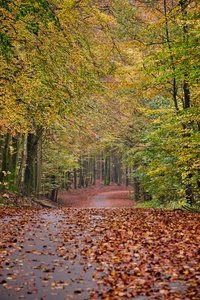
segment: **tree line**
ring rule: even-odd
[[[68,191],[71,189],[79,189],[87,187],[92,185],[96,185],[96,181],[103,182],[105,186],[109,186],[112,182],[119,186],[122,184],[126,184],[127,186],[131,184],[131,172],[130,168],[124,168],[122,164],[121,157],[115,155],[104,156],[102,153],[100,156],[96,156],[89,154],[91,155],[82,155],[79,159],[77,167],[70,171],[59,173],[58,172],[57,176],[53,175],[51,177],[51,182],[48,181],[44,182],[44,190],[50,190],[52,191],[45,196],[53,201],[57,202],[59,189],[62,190]],[[49,186],[50,183],[51,188],[45,188],[45,182]]]

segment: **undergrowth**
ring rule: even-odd
[[[196,205],[191,205],[189,204],[185,201],[172,201],[164,203],[163,202],[163,201],[157,199],[153,199],[150,201],[142,202],[138,202],[135,207],[138,208],[157,208],[169,210],[180,209],[182,209],[183,206],[186,206],[192,209],[196,210],[200,212],[200,206],[198,202]]]

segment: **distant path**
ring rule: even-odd
[[[121,191],[113,191],[100,193],[91,197],[88,197],[87,203],[88,205],[88,207],[96,207],[96,208],[100,207],[104,208],[105,207],[133,207],[135,204],[133,200],[129,198],[129,191],[123,190]]]
[[[120,207],[125,207],[129,208],[134,207],[135,203],[129,194],[133,187],[126,187],[125,185],[119,186],[115,184],[111,184],[110,186],[104,186],[103,183],[97,183],[97,185],[86,188],[79,189],[61,193],[59,198],[59,202],[64,205],[62,206],[69,207],[92,208]]]

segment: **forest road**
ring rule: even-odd
[[[200,215],[186,212],[179,212],[149,209],[140,209],[129,207],[109,207],[109,205],[121,205],[128,202],[127,192],[100,192],[87,195],[86,204],[91,206],[75,207],[64,207],[56,209],[38,208],[6,208],[0,209],[0,300],[68,300],[72,299],[85,300],[101,300],[110,299],[114,300],[131,299],[149,300],[158,299],[163,300],[200,299],[200,278],[199,274],[200,250]]]
[[[42,208],[43,209],[8,209],[5,211],[6,217],[1,212],[0,226],[0,300],[18,300],[22,299],[33,300],[49,300],[90,299],[93,295],[98,294],[99,286],[94,280],[93,274],[97,272],[92,264],[87,252],[87,241],[91,241],[91,237],[90,228],[100,221],[96,213],[89,209],[87,216],[84,209],[71,208],[53,209]]]

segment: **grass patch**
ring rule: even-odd
[[[162,202],[158,200],[150,200],[152,201],[142,202],[137,203],[135,207],[138,208],[159,208],[164,209],[164,206]]]
[[[179,209],[183,206],[182,205],[186,204],[186,202],[183,203],[183,202],[176,201],[164,202],[158,199],[153,199],[150,201],[142,202],[138,202],[135,207],[138,208],[157,208],[164,209],[168,210]]]
[[[170,210],[180,209],[192,212],[199,212],[200,214],[200,207],[197,203],[197,205],[190,205],[185,201],[172,201],[164,203],[161,201],[157,199],[153,199],[153,200],[145,202],[138,202],[135,207],[138,208],[150,208],[157,209],[155,208]]]

